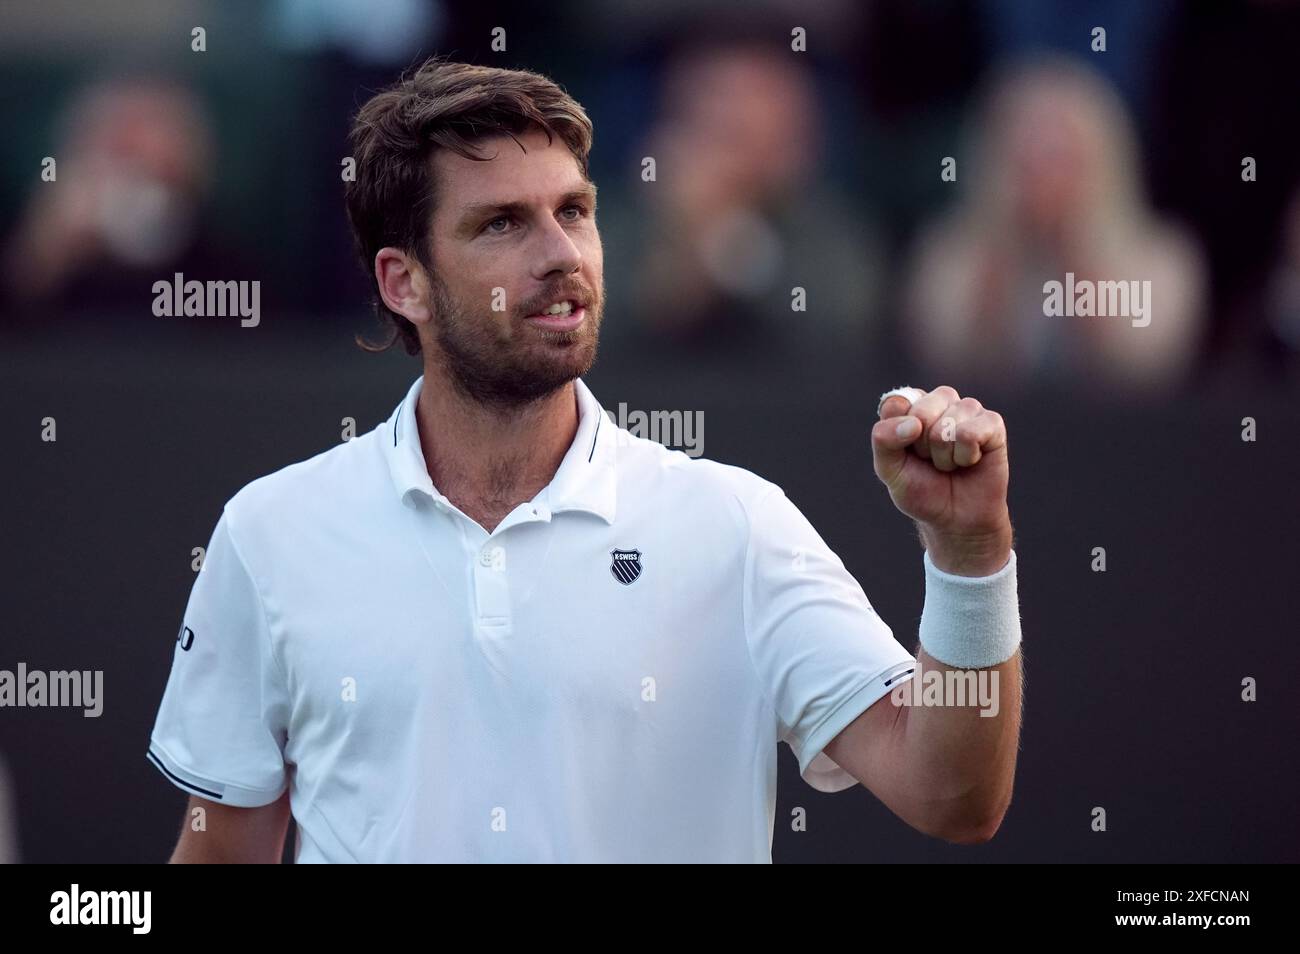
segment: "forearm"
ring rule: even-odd
[[[961,670],[943,664],[919,648],[917,673],[900,694],[909,704],[901,706],[894,730],[897,764],[907,776],[905,789],[915,794],[913,824],[928,833],[958,841],[986,841],[997,828],[1010,802],[1018,748],[1022,703],[1022,674],[1020,650],[1004,663],[985,669]]]
[[[921,802],[927,827],[963,840],[983,840],[996,831],[1011,799],[1022,709],[1022,677],[1018,608],[1010,520],[1001,520],[991,533],[956,537],[920,528],[926,548],[926,604],[922,619],[917,673],[901,697],[908,702],[896,724],[905,763],[917,775],[909,784]]]

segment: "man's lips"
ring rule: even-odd
[[[525,320],[531,323],[550,330],[565,331],[573,330],[580,326],[585,318],[585,306],[580,305],[566,314],[536,314],[527,316]]]
[[[585,306],[585,299],[576,295],[573,297],[556,297],[546,300],[542,309],[537,312],[531,313],[525,317],[535,317],[544,314],[546,310],[555,305],[568,304],[571,310],[575,311]]]

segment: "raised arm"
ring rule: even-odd
[[[875,470],[898,509],[915,520],[926,549],[926,609],[922,616],[917,675],[870,706],[827,745],[825,753],[881,799],[898,816],[922,832],[960,843],[984,843],[996,832],[1011,801],[1022,714],[1022,672],[1012,533],[1006,498],[1009,478],[1006,429],[1001,416],[947,386],[927,393],[914,390],[883,399],[872,435]]]

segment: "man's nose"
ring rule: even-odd
[[[582,254],[567,231],[555,220],[551,219],[539,230],[538,237],[539,248],[534,259],[533,277],[538,280],[545,280],[554,273],[565,275],[575,272],[582,264]]]

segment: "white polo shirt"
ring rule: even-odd
[[[852,720],[911,673],[916,661],[875,613],[861,587],[779,487],[743,469],[685,455],[617,428],[580,378],[576,383],[580,427],[552,482],[488,533],[433,487],[422,455],[415,413],[420,377],[388,420],[362,436],[245,485],[224,507],[191,594],[149,748],[149,759],[181,789],[224,804],[260,807],[289,790],[301,862],[643,861],[770,862],[776,798],[778,740],[789,744],[809,785],[833,793],[857,783],[821,751]]]

